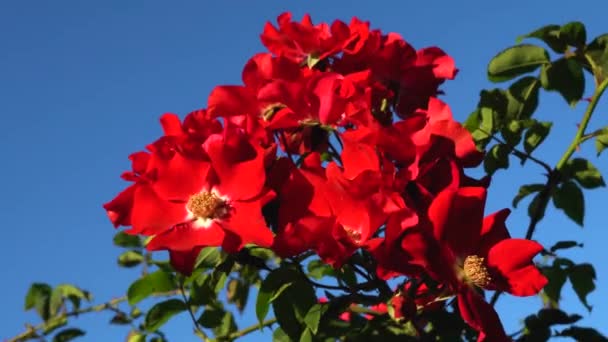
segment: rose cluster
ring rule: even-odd
[[[202,247],[219,246],[231,254],[250,244],[268,248],[284,258],[312,250],[326,263],[338,268],[356,251],[363,248],[374,257],[380,279],[404,276],[414,279],[429,279],[438,284],[420,305],[432,302],[435,296],[456,295],[463,320],[480,332],[480,340],[508,340],[496,313],[480,294],[482,289],[505,291],[519,297],[537,294],[547,282],[531,260],[543,247],[533,241],[510,238],[505,225],[508,209],[483,217],[488,181],[468,178],[463,169],[478,166],[484,155],[477,149],[468,130],[455,121],[448,106],[436,97],[442,93],[437,87],[457,74],[453,59],[437,47],[416,50],[398,34],[385,33],[354,17],[349,24],[339,21],[314,25],[308,15],[298,22],[288,12],[278,16],[278,25],[267,24],[260,39],[269,52],[255,55],[246,64],[242,73],[243,85],[218,86],[209,95],[207,108],[189,113],[182,122],[174,113],[160,117],[164,135],[141,151],[131,155],[132,169],[121,176],[132,184],[104,206],[114,226],[130,226],[126,233],[151,236],[147,250],[168,250],[173,267],[184,274],[189,274]],[[430,290],[425,285],[415,291]]]

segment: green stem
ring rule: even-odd
[[[260,324],[255,324],[241,330],[233,333],[227,336],[227,340],[231,341],[238,338],[242,337],[257,330],[271,325],[276,323],[278,319],[274,318],[272,318],[265,321]]]
[[[560,172],[570,159],[581,143],[585,138],[585,132],[595,109],[601,97],[608,86],[608,79],[604,79],[596,89],[585,112],[575,135],[570,144],[548,177],[547,181],[543,190],[539,193],[540,201],[535,211],[531,217],[525,238],[531,240],[537,226],[544,214],[554,188],[560,183]],[[502,293],[501,291],[495,292],[490,301],[491,306],[495,304]]]
[[[591,100],[584,114],[575,136],[570,145],[557,164],[555,170],[561,170],[575,151],[580,144],[590,120],[593,113],[601,97],[608,86],[608,78],[601,83],[599,85],[591,99]]]

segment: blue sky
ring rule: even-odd
[[[100,206],[125,186],[118,175],[129,167],[127,154],[141,149],[161,133],[157,118],[166,111],[182,115],[205,106],[208,94],[215,85],[240,83],[241,68],[250,56],[263,50],[258,38],[266,21],[273,19],[284,10],[290,10],[298,17],[309,11],[315,22],[358,17],[385,31],[396,31],[417,48],[437,45],[453,56],[460,70],[457,79],[444,85],[445,97],[457,118],[462,121],[475,107],[480,89],[494,87],[485,79],[486,64],[495,53],[514,43],[517,36],[545,24],[583,20],[591,37],[608,31],[605,16],[608,6],[600,1],[465,1],[372,2],[368,1],[245,2],[195,1],[110,0],[96,1],[0,1],[0,98],[3,128],[0,134],[0,195],[0,214],[3,246],[0,251],[3,268],[1,287],[0,338],[7,338],[23,330],[25,322],[36,322],[35,314],[22,312],[25,293],[31,282],[73,283],[93,292],[97,303],[123,294],[138,272],[119,269],[114,262],[120,251],[112,246],[113,229]],[[598,289],[588,298],[595,307],[590,315],[569,290],[564,292],[566,309],[586,317],[580,324],[597,326],[607,335],[608,328],[600,326],[608,316],[608,306],[600,300],[607,297],[608,266],[603,261],[607,235],[603,213],[607,190],[601,189],[587,193],[585,228],[581,229],[552,208],[540,225],[535,236],[549,247],[556,241],[574,239],[586,244],[583,250],[564,254],[579,262],[596,261]],[[554,165],[574,134],[584,105],[571,110],[557,94],[542,94],[539,118],[557,121],[553,134],[536,155]],[[522,169],[512,160],[512,169],[495,177],[489,194],[488,213],[508,206],[520,185],[542,180],[541,169],[531,164]],[[108,327],[109,314],[78,318],[74,323],[88,329],[87,341],[122,340],[128,331],[120,327]],[[540,302],[535,298],[513,301],[504,297],[497,306],[509,331],[517,331],[522,313],[533,312]],[[168,336],[175,341],[195,341],[186,315],[169,323]],[[525,205],[511,215],[508,224],[514,236],[523,236],[527,225]],[[591,125],[606,125],[607,100],[603,100]],[[601,159],[590,159],[607,175],[606,155]],[[240,318],[246,326],[254,321],[250,314]],[[593,148],[585,147],[582,151],[591,157]]]

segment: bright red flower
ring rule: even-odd
[[[486,196],[485,188],[467,187],[456,190],[451,189],[444,190],[434,200],[428,210],[428,218],[432,234],[436,242],[434,257],[429,258],[428,272],[437,280],[448,285],[458,296],[463,319],[470,325],[481,332],[479,341],[497,341],[506,340],[502,326],[493,308],[476,293],[475,288],[505,291],[517,296],[528,296],[537,294],[546,284],[547,280],[533,264],[532,258],[543,249],[541,245],[533,241],[521,239],[511,239],[504,223],[509,213],[508,208],[483,218]],[[407,245],[402,246],[407,249]]]
[[[186,251],[198,246],[217,245],[219,241],[229,251],[237,251],[249,242],[268,247],[272,244],[273,235],[267,226],[261,212],[262,207],[273,197],[273,193],[265,188],[264,150],[250,144],[237,132],[227,132],[225,136],[217,135],[211,136],[204,145],[211,162],[203,163],[176,155],[163,170],[159,170],[158,179],[154,184],[154,188],[163,201],[153,209],[166,213],[166,219],[173,222],[172,229],[154,237],[148,246],[150,250],[163,249]],[[180,209],[171,211],[165,209],[176,207]]]
[[[325,23],[313,25],[310,15],[306,14],[300,22],[292,21],[291,13],[286,12],[277,17],[278,28],[274,27],[271,23],[267,23],[261,36],[262,43],[274,54],[284,56],[299,63],[309,58],[316,60],[321,60],[333,54],[340,52],[345,46],[352,45],[360,36],[357,34],[351,34],[350,28],[344,23],[337,20],[330,26]]]

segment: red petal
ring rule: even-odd
[[[223,228],[231,232],[240,238],[240,248],[246,244],[251,243],[264,247],[270,247],[273,242],[273,235],[271,231],[267,226],[261,211],[261,206],[258,200],[250,202],[234,202],[230,216],[225,220],[220,222]]]
[[[507,336],[496,312],[493,307],[489,304],[480,296],[471,289],[467,288],[458,295],[458,301],[460,313],[465,322],[479,332],[478,342],[496,342],[511,341]]]
[[[476,254],[482,257],[486,257],[490,248],[502,240],[511,238],[506,227],[505,221],[510,213],[510,209],[503,209],[484,218],[481,234],[481,238],[479,242],[479,246]]]
[[[177,200],[186,202],[191,195],[198,193],[203,190],[210,190],[208,178],[211,166],[209,162],[189,159],[184,157],[179,153],[175,153],[173,157],[169,160],[164,159],[157,157],[153,158],[150,164],[157,169],[157,181],[152,184],[155,191],[159,196],[168,200]]]
[[[188,251],[169,251],[171,265],[179,272],[184,275],[189,276],[191,275],[197,259],[199,253],[202,247],[198,247]]]
[[[103,207],[107,212],[109,218],[115,227],[121,226],[128,226],[131,224],[130,221],[131,212],[133,204],[133,199],[135,190],[138,185],[131,185],[123,191],[117,195],[114,199],[109,202],[104,204]]]
[[[428,213],[429,218],[433,225],[435,237],[442,243],[449,247],[456,256],[468,256],[477,245],[481,231],[486,195],[486,189],[479,187],[469,187],[467,188],[461,188],[456,191],[448,189],[439,194],[435,199],[429,208]]]
[[[176,226],[167,231],[155,236],[148,244],[146,248],[151,251],[160,250],[166,250],[186,252],[191,250],[196,247],[207,246],[221,246],[225,234],[221,227],[216,223],[212,223],[209,227],[203,228],[198,228],[189,223]]]
[[[492,271],[497,273],[500,278],[497,283],[498,287],[503,286],[507,292],[517,296],[528,296],[537,294],[546,284],[547,280],[538,270],[533,264],[532,259],[543,250],[543,246],[536,242],[524,239],[506,239],[499,242],[489,250],[487,260],[488,265]]]
[[[168,113],[162,115],[160,119],[161,124],[163,128],[164,134],[167,136],[179,136],[183,134],[181,122],[179,118],[176,114]]]
[[[212,161],[212,166],[220,180],[218,187],[218,191],[223,195],[227,196],[232,200],[245,200],[253,198],[259,195],[263,189],[265,180],[264,157],[263,149],[257,147],[253,147],[256,153],[253,159],[239,162],[232,160],[231,156],[223,141],[218,139],[208,139],[205,145],[207,151]],[[231,151],[237,155],[242,153]],[[252,146],[248,144],[242,148]]]
[[[250,90],[242,86],[218,86],[213,89],[208,99],[208,107],[207,112],[212,117],[223,117],[247,114],[257,114],[252,111],[252,107],[256,100]]]
[[[174,225],[185,221],[187,217],[188,213],[186,209],[185,203],[173,203],[162,199],[154,192],[151,186],[145,185],[141,185],[135,190],[131,221],[133,227],[132,232],[147,235],[153,235],[158,234],[170,228]]]

